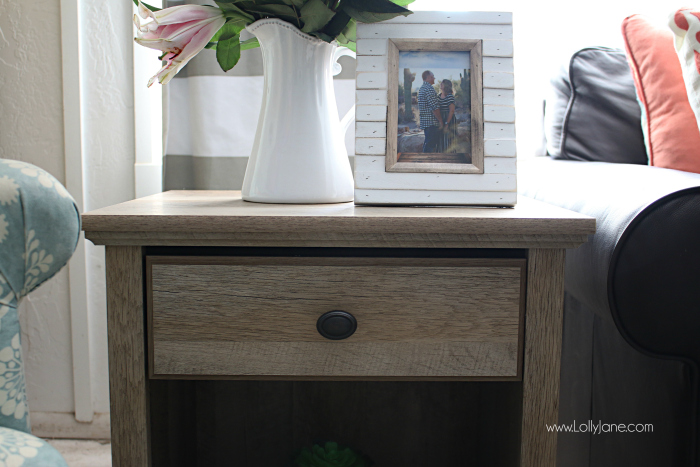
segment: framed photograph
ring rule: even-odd
[[[389,95],[388,120],[387,149],[385,163],[387,172],[430,173],[483,173],[483,143],[482,90],[482,44],[481,40],[455,39],[395,39],[388,42],[389,83],[388,88]]]
[[[459,205],[514,206],[516,202],[516,164],[512,45],[512,14],[501,12],[416,12],[411,15],[376,24],[359,24],[357,34],[355,204],[418,205]]]

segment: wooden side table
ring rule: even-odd
[[[333,381],[334,392],[362,380],[379,382],[364,388],[366,398],[398,381],[417,395],[416,421],[427,418],[431,402],[421,391],[439,394],[448,385],[455,401],[509,384],[518,409],[500,417],[517,423],[515,456],[500,456],[498,442],[474,443],[475,455],[494,458],[492,465],[555,466],[556,436],[544,425],[557,423],[565,248],[578,248],[595,230],[595,219],[523,198],[514,209],[466,208],[355,207],[352,203],[332,205],[267,205],[242,202],[239,191],[172,191],[89,212],[82,217],[87,239],[106,248],[109,354],[113,463],[115,467],[163,465],[156,457],[162,436],[157,386],[167,383],[233,380],[252,385],[262,381],[296,381],[300,393],[311,384]],[[400,458],[388,429],[372,432],[370,412],[354,432],[359,448],[380,458]],[[510,406],[491,397],[471,405],[480,417],[459,405],[445,408],[453,427],[470,418],[484,420]],[[314,385],[314,400],[329,402],[335,396]],[[431,440],[431,430],[416,422],[416,437]],[[369,410],[362,400],[338,415]],[[397,423],[407,423],[391,404],[383,404]],[[403,450],[414,450],[411,459],[423,458],[415,442]],[[476,429],[498,437],[506,428]],[[304,422],[304,433],[319,429],[310,419]],[[285,440],[268,438],[265,444],[283,446]],[[251,416],[245,429],[255,430],[256,420]],[[384,465],[413,465],[409,460],[390,464],[385,460]],[[238,460],[237,466],[265,464]],[[443,458],[465,458],[462,451]],[[295,405],[295,418],[306,415]],[[464,428],[463,437],[469,438],[472,428]]]

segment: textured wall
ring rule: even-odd
[[[84,129],[84,142],[86,211],[134,199],[134,125],[133,102],[133,42],[132,3],[124,0],[90,0],[81,2],[81,13],[83,33],[82,52],[82,86]],[[104,249],[88,243],[88,288],[93,396],[95,412],[109,412],[105,290]]]
[[[0,0],[0,157],[18,159],[41,166],[50,172],[60,181],[64,181],[60,21],[59,0]]]
[[[59,180],[64,181],[64,166],[60,23],[59,0],[0,0],[0,158],[19,159],[39,166],[47,170]],[[20,308],[30,411],[73,412],[73,399],[70,320],[67,270],[63,271],[23,301]]]

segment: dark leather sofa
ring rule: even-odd
[[[700,373],[700,174],[632,164],[551,160],[546,156],[518,162],[520,194],[597,218],[597,232],[582,247],[566,252],[566,290],[561,378],[560,423],[586,423],[590,420],[610,424],[653,424],[653,432],[631,433],[560,433],[558,448],[558,467],[700,467]]]

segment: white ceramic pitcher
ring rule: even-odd
[[[349,49],[337,46],[303,33],[289,23],[276,19],[262,19],[245,28],[258,38],[262,49],[264,69],[264,84],[263,101],[252,151],[243,182],[242,195],[244,200],[265,203],[339,203],[353,200],[353,177],[344,142],[345,132],[354,119],[354,107],[340,121],[333,88],[333,75],[341,72],[341,66],[335,62],[343,55],[355,55]]]

